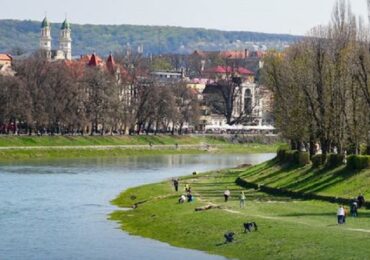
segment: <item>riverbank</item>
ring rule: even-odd
[[[152,238],[175,246],[195,249],[232,258],[247,259],[333,259],[366,259],[370,253],[367,242],[370,231],[370,210],[360,209],[358,218],[348,218],[345,225],[336,225],[337,204],[314,200],[296,200],[286,197],[261,192],[254,189],[247,189],[235,184],[238,177],[252,182],[280,187],[285,183],[286,187],[295,184],[313,193],[316,185],[318,193],[347,197],[355,196],[360,190],[369,195],[369,190],[365,188],[367,181],[370,175],[369,169],[353,174],[346,172],[341,175],[337,173],[345,170],[341,168],[328,170],[320,169],[320,175],[315,171],[311,173],[310,165],[303,168],[277,164],[275,160],[249,168],[226,170],[185,177],[180,180],[182,192],[185,183],[189,183],[192,187],[195,198],[193,203],[177,204],[179,193],[174,192],[170,181],[133,188],[122,193],[113,203],[120,207],[130,207],[137,202],[137,210],[112,212],[111,219],[120,222],[123,229],[131,234]],[[258,232],[244,234],[242,223],[255,220],[259,228]],[[224,244],[223,233],[230,231],[236,232],[234,243]],[[238,194],[242,190],[246,192],[247,200],[245,209],[239,207]],[[224,203],[223,192],[227,188],[232,194],[231,201]],[[209,205],[219,206],[219,208],[196,212],[195,208]],[[322,179],[322,186],[318,185],[318,180]]]
[[[8,161],[23,160],[73,158],[108,157],[122,157],[142,155],[175,154],[216,153],[266,153],[275,152],[280,144],[278,143],[270,144],[256,143],[234,144],[224,137],[217,138],[210,136],[121,136],[117,137],[113,136],[79,137],[68,137],[57,136],[53,137],[0,137],[0,161],[4,162]]]
[[[217,144],[244,143],[251,143],[272,144],[282,142],[278,136],[268,136],[232,135],[173,135],[137,135],[131,136],[125,135],[123,136],[0,136],[0,147],[14,147],[55,146],[102,146],[125,145],[173,145],[177,144],[182,145]]]

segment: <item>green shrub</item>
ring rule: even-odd
[[[277,158],[280,162],[284,162],[285,160],[285,155],[288,149],[284,148],[279,148],[277,152]]]
[[[296,163],[300,166],[304,166],[309,164],[310,162],[310,156],[308,152],[299,152],[297,151],[295,155],[296,157],[296,159],[295,163]]]
[[[370,168],[370,156],[362,155],[364,156],[358,155],[349,155],[347,159],[347,167],[351,169],[355,169],[359,170],[363,169]]]
[[[296,163],[294,164],[298,163],[298,151],[294,150],[287,150],[285,153],[284,162],[291,163]]]
[[[326,163],[326,167],[330,168],[334,168],[339,166],[343,164],[344,159],[344,155],[340,154],[329,154],[327,157]]]
[[[311,162],[312,160],[312,164],[314,168],[318,168],[320,166],[324,165],[326,161],[326,156],[323,154],[317,154],[313,156],[312,155]]]

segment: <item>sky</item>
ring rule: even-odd
[[[66,16],[71,23],[86,24],[124,24],[147,25],[166,25],[188,27],[198,27],[211,29],[251,31],[271,33],[287,33],[299,35],[303,35],[316,25],[325,24],[329,22],[335,0],[185,0],[181,1],[177,0],[0,0],[0,19],[36,20],[41,21],[46,14],[50,21],[59,23],[63,21]],[[354,14],[367,18],[367,11],[366,0],[350,0]]]

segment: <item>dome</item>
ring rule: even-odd
[[[50,27],[50,23],[47,18],[48,17],[45,17],[42,22],[41,27],[42,28]]]
[[[71,28],[70,24],[67,20],[66,18],[62,24],[61,29],[61,30],[70,29],[71,29]]]

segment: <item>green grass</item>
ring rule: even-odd
[[[241,173],[241,177],[249,182],[263,185],[271,187],[304,193],[313,193],[328,196],[334,196],[346,198],[352,198],[362,192],[366,196],[370,197],[370,169],[359,171],[348,169],[344,166],[328,169],[324,167],[316,169],[308,165],[304,167],[289,165],[282,165],[274,161],[270,161],[246,170]]]
[[[163,135],[141,135],[129,136],[124,136],[0,136],[0,147],[15,146],[76,146],[99,145],[147,145],[151,143],[154,145],[173,145],[177,144],[182,145],[195,145],[204,143],[209,144],[220,145],[229,144],[229,141],[221,136],[197,136],[185,135],[181,136]],[[277,148],[280,144],[276,144]]]
[[[206,153],[204,144],[210,144],[210,149],[206,152],[217,153],[269,153],[275,152],[280,144],[278,143],[270,145],[254,143],[242,144],[232,144],[221,138],[209,136],[204,137],[202,136],[99,136],[69,137],[59,136],[27,137],[23,136],[21,137],[0,137],[0,161],[28,160],[41,159],[50,159],[88,157],[119,157],[143,155],[172,154],[181,154]],[[125,145],[129,147],[118,147],[118,145]],[[178,144],[179,149],[175,149],[175,144]],[[151,150],[149,143],[154,146]],[[109,146],[106,150],[104,146]],[[4,149],[10,147],[12,149]]]
[[[132,234],[156,239],[176,246],[196,249],[232,258],[245,259],[367,259],[370,254],[369,241],[370,237],[370,210],[360,209],[360,218],[347,218],[347,225],[336,225],[336,213],[337,205],[325,202],[315,201],[302,201],[281,197],[275,197],[253,190],[245,190],[247,198],[246,208],[240,210],[237,195],[243,189],[235,184],[235,179],[240,175],[246,176],[266,168],[266,163],[248,170],[242,169],[236,169],[221,171],[183,178],[180,182],[181,190],[186,182],[191,184],[195,198],[194,203],[176,204],[179,194],[173,191],[170,181],[129,189],[121,194],[112,203],[121,207],[129,207],[135,203],[140,203],[137,209],[128,211],[117,211],[111,214],[111,219],[119,222],[124,230]],[[260,231],[247,234],[243,233],[242,223],[248,221],[256,221]],[[236,242],[229,244],[224,244],[223,234],[228,231],[234,231],[236,235]],[[195,207],[206,205],[210,203],[218,204],[222,208],[199,212],[194,211]],[[230,189],[232,194],[231,202],[223,203],[223,192],[226,188]]]
[[[150,143],[159,145],[180,144],[199,144],[203,141],[213,140],[210,138],[202,137],[178,136],[152,136],[143,135],[139,136],[39,136],[41,137],[33,136],[23,136],[19,137],[13,136],[6,136],[0,137],[0,147],[13,146],[74,146],[97,145],[147,145]]]
[[[62,149],[48,148],[50,149],[20,150],[6,150],[0,151],[0,162],[5,162],[23,160],[21,161],[34,160],[49,160],[58,159],[81,158],[88,158],[105,157],[114,158],[134,156],[166,155],[167,154],[194,154],[205,153],[205,151],[193,149],[178,150],[170,149],[151,150],[147,149],[122,149],[118,148],[102,150],[98,149]]]

